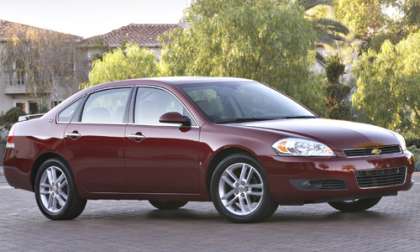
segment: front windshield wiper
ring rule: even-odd
[[[278,118],[279,119],[298,119],[313,118],[318,118],[317,116],[309,115],[302,115],[300,116],[286,116]]]

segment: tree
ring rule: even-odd
[[[154,54],[149,49],[141,48],[136,44],[128,44],[107,53],[101,58],[94,61],[92,69],[89,74],[89,82],[83,85],[85,87],[116,80],[120,80],[137,78],[154,76],[158,75],[158,69],[157,60]]]
[[[38,29],[30,28],[23,26],[19,26],[8,33],[12,34],[5,44],[0,56],[0,63],[5,67],[5,72],[9,74],[9,78],[12,80],[13,75],[16,74],[18,81],[25,83],[28,92],[33,95],[44,99],[52,93],[51,90],[60,85],[76,86],[77,82],[74,77],[74,55],[77,37],[70,35]]]
[[[326,89],[327,96],[326,99],[326,110],[329,118],[340,119],[351,119],[351,113],[350,104],[348,100],[349,95],[351,90],[349,86],[340,83],[340,78],[345,72],[345,66],[338,55],[336,55],[328,58],[326,62],[326,71],[328,82]]]
[[[332,13],[331,6],[333,2],[332,0],[298,0],[298,2],[304,9],[306,18],[311,21],[313,27],[316,32],[317,36],[316,43],[318,47],[323,47],[324,49],[326,45],[335,47],[339,43],[346,42],[346,37],[349,33],[349,29],[343,24],[335,19],[334,15],[330,14]],[[316,57],[319,63],[325,66],[326,60],[323,55],[317,52]]]
[[[344,24],[353,32],[360,37],[365,39],[376,32],[385,25],[385,18],[382,9],[383,0],[336,0],[335,3],[336,17]]]
[[[355,106],[364,118],[366,120],[391,129],[399,131],[411,137],[413,136],[420,137],[420,70],[418,66],[420,65],[420,31],[409,35],[407,38],[394,45],[389,41],[385,41],[379,51],[369,50],[362,55],[356,67],[357,81],[357,90],[352,99]]]
[[[248,78],[268,83],[320,112],[322,104],[322,86],[314,82],[309,67],[313,64],[315,59],[313,50],[316,35],[310,22],[304,18],[304,12],[302,8],[296,5],[279,3],[279,1],[269,0],[234,0],[230,1],[212,0],[198,0],[193,3],[187,14],[186,19],[189,24],[189,28],[183,30],[179,29],[173,32],[163,40],[163,48],[161,64],[161,69],[164,75],[197,75],[220,76],[234,76]]]

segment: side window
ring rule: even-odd
[[[115,124],[124,122],[124,117],[128,101],[130,94],[131,88],[119,88],[115,89],[107,90],[91,94],[85,104],[82,115],[81,122],[86,123],[96,123]]]
[[[136,124],[145,125],[155,125],[160,124],[159,119],[163,114],[170,112],[177,112],[190,118],[191,118],[188,112],[180,102],[171,94],[166,91],[160,89],[154,88],[149,88],[146,87],[138,89],[136,100],[134,120]]]
[[[61,123],[67,123],[71,122],[72,118],[73,118],[74,114],[80,105],[83,100],[84,99],[80,99],[78,100],[60,112],[58,116],[58,122]]]

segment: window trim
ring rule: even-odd
[[[183,107],[189,114],[192,118],[190,118],[191,122],[191,126],[188,127],[193,128],[200,128],[199,124],[198,124],[195,116],[185,104],[185,103],[171,91],[163,87],[152,85],[136,85],[135,88],[135,92],[133,92],[133,97],[131,105],[129,123],[127,124],[132,125],[139,126],[160,127],[175,127],[179,128],[180,126],[179,125],[169,124],[140,124],[135,122],[135,114],[136,110],[137,98],[138,91],[142,88],[151,88],[160,90],[168,93],[168,94],[173,96]]]
[[[68,105],[66,106],[58,112],[56,114],[55,120],[56,124],[67,124],[72,123],[74,117],[80,113],[80,109],[83,105],[85,101],[82,100],[86,98],[86,95],[84,95],[82,96],[77,98],[72,102]],[[74,103],[78,102],[81,101],[81,103],[76,109],[69,122],[63,122],[59,121],[59,117],[62,112],[74,104]]]
[[[128,115],[132,98],[133,98],[133,92],[134,88],[131,86],[122,86],[120,87],[109,87],[97,89],[87,93],[75,101],[75,102],[81,99],[84,99],[81,104],[77,111],[70,122],[68,123],[63,123],[66,124],[89,125],[127,125],[129,119]],[[124,119],[122,123],[90,123],[82,122],[81,119],[83,112],[84,109],[87,101],[90,96],[96,93],[104,91],[112,90],[115,89],[130,89],[130,91],[126,106],[124,117]],[[62,109],[58,114],[57,112],[57,118],[60,113],[61,113]],[[69,106],[66,106],[63,110],[67,108]],[[77,118],[77,120],[73,119]]]

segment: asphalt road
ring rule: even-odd
[[[90,201],[85,211],[80,217],[72,221],[53,222],[45,219],[38,210],[32,193],[9,188],[2,177],[0,177],[0,251],[201,251],[359,251],[420,251],[420,184],[415,186],[411,191],[402,193],[397,197],[387,197],[370,211],[354,214],[345,214],[337,212],[326,204],[281,207],[269,221],[256,224],[232,224],[220,217],[211,203],[190,203],[183,209],[175,211],[158,211],[146,202],[132,201]]]

